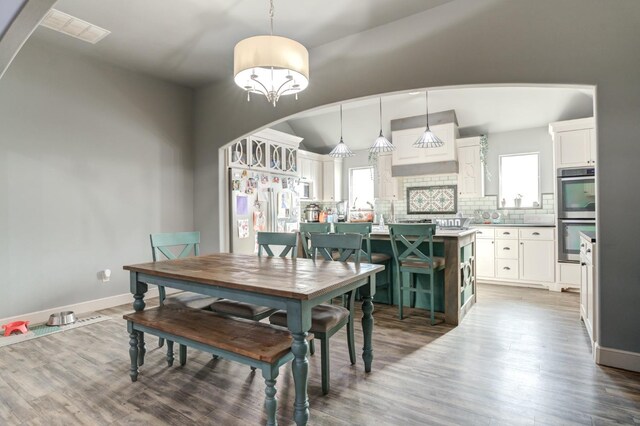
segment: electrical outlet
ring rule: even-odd
[[[104,284],[104,282],[108,282],[110,281],[111,271],[110,269],[104,269],[106,270],[99,271],[98,273],[98,277]]]

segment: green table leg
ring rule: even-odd
[[[294,418],[297,426],[308,424],[309,416],[309,403],[307,391],[308,375],[308,364],[307,355],[308,349],[307,336],[308,332],[300,332],[296,333],[292,333],[293,340],[291,349],[294,356],[292,363],[292,371],[294,379],[295,387]]]
[[[373,320],[372,313],[374,309],[372,301],[373,297],[369,295],[363,297],[362,309],[363,313],[362,321],[362,325],[364,340],[363,353],[362,357],[365,365],[365,372],[370,372],[373,358],[372,338],[373,328]]]
[[[173,345],[173,341],[171,341],[167,340],[167,353],[166,358],[168,366],[170,367],[173,365],[174,359]]]

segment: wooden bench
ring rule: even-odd
[[[213,312],[178,306],[162,306],[157,308],[145,310],[124,315],[130,336],[131,380],[135,382],[138,376],[138,367],[144,363],[144,333],[148,333],[165,339],[169,342],[175,342],[217,355],[226,359],[237,361],[255,368],[260,368],[266,384],[266,392],[265,406],[268,417],[268,425],[277,425],[275,417],[277,404],[275,396],[276,392],[275,386],[280,366],[294,359],[291,349],[292,338],[288,330],[268,324],[254,321],[222,316]],[[171,366],[173,362],[173,353],[170,349],[167,353],[167,361]]]

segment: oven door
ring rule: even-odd
[[[558,260],[562,262],[579,262],[580,258],[580,231],[590,231],[594,232],[596,227],[594,220],[568,220],[558,219]]]
[[[581,177],[559,177],[557,194],[558,198],[558,218],[564,218],[595,219],[595,178],[592,176],[583,176]]]

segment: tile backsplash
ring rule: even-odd
[[[497,195],[488,195],[484,197],[470,198],[458,198],[457,210],[467,217],[474,217],[474,211],[478,210],[491,212],[496,211],[501,215],[500,223],[511,223],[516,224],[524,222],[524,216],[554,215],[554,194],[542,194],[542,207],[535,209],[498,210]],[[412,219],[442,217],[454,215],[422,214],[407,214],[407,203],[405,199],[408,187],[457,185],[457,175],[442,175],[399,177],[402,193],[402,198],[394,202],[395,215],[397,219]],[[376,214],[383,214],[387,221],[391,215],[391,201],[379,200],[376,203]]]

